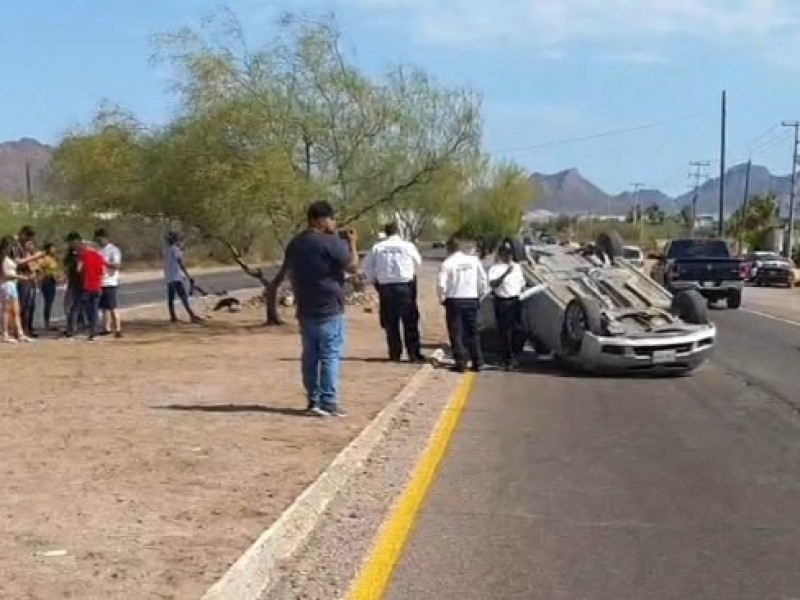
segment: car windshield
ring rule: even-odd
[[[670,258],[693,258],[698,257],[721,258],[726,258],[730,256],[726,243],[722,240],[716,239],[688,239],[686,240],[675,240],[670,244],[668,254]]]
[[[639,259],[641,256],[641,251],[636,248],[623,248],[623,257],[626,259]]]
[[[765,260],[774,261],[782,261],[783,257],[777,253],[766,252],[762,253],[754,253],[754,260],[767,261]]]

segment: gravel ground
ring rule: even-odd
[[[332,600],[344,597],[392,504],[404,488],[420,455],[426,447],[435,424],[459,380],[457,375],[438,369],[419,391],[417,399],[407,404],[392,424],[386,437],[373,452],[361,473],[353,479],[342,494],[333,502],[304,547],[295,557],[281,566],[284,576],[262,596],[262,600]]]

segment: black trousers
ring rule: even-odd
[[[178,320],[174,305],[176,298],[180,300],[184,308],[190,317],[194,318],[195,315],[191,307],[187,291],[182,281],[175,281],[173,282],[169,282],[167,288],[167,299],[169,315],[172,322],[176,322]]]
[[[43,319],[46,328],[50,328],[52,311],[57,291],[57,282],[55,278],[48,276],[41,281],[41,291],[44,302],[43,313]]]
[[[503,360],[507,363],[514,359],[514,357],[521,353],[524,347],[524,334],[521,330],[521,312],[522,304],[519,298],[502,298],[494,297],[493,301],[498,335],[502,344]]]
[[[411,283],[379,284],[380,313],[386,335],[390,360],[398,360],[402,355],[404,345],[409,358],[414,359],[421,357],[421,344],[419,328],[419,311],[417,305],[416,286]],[[402,323],[402,338],[400,329]]]
[[[479,299],[446,299],[445,307],[447,327],[454,360],[458,368],[466,365],[467,355],[473,367],[480,367],[483,363],[479,337],[478,326]]]

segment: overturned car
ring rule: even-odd
[[[694,290],[683,291],[673,296],[623,257],[622,239],[616,234],[601,234],[595,244],[578,248],[545,246],[526,246],[518,239],[506,240],[513,247],[514,259],[521,264],[529,291],[523,294],[521,327],[526,338],[540,354],[550,354],[566,367],[598,373],[652,372],[689,373],[707,360],[715,343],[716,329],[709,319],[706,300]],[[481,337],[485,348],[491,351],[496,342],[493,301],[491,294],[481,301]]]

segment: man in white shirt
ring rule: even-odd
[[[440,302],[445,306],[447,327],[456,371],[461,372],[466,371],[468,355],[473,371],[480,371],[484,365],[480,345],[478,326],[478,318],[480,301],[490,290],[487,274],[478,256],[464,251],[465,245],[464,241],[452,238],[447,244],[449,256],[443,263],[438,276],[437,291]]]
[[[180,300],[190,318],[193,323],[199,323],[203,320],[192,310],[189,300],[189,294],[185,285],[186,280],[191,286],[194,282],[190,277],[183,261],[183,252],[180,246],[180,238],[176,232],[169,232],[166,237],[166,246],[164,250],[163,265],[165,280],[167,284],[169,317],[172,323],[179,323],[174,306],[176,296]]]
[[[99,302],[99,307],[103,314],[103,329],[99,335],[110,335],[112,332],[117,339],[122,338],[120,313],[118,307],[118,299],[119,273],[121,266],[121,251],[117,246],[110,242],[107,231],[102,228],[95,230],[94,238],[99,251],[105,262],[105,269],[102,281],[102,289]]]
[[[367,280],[376,285],[379,293],[381,322],[386,334],[389,357],[391,361],[400,361],[404,343],[409,360],[413,362],[425,362],[422,354],[419,327],[419,312],[417,304],[416,283],[417,271],[423,261],[414,243],[401,239],[398,227],[394,222],[384,227],[385,238],[374,245],[370,253],[365,257],[362,268]],[[403,330],[402,338],[399,330],[401,322]]]
[[[526,283],[521,266],[513,260],[513,251],[509,244],[504,243],[497,251],[497,262],[490,267],[488,273],[489,285],[492,290],[497,331],[503,346],[503,363],[506,370],[513,370],[516,366],[516,358],[521,353],[524,346],[524,337],[520,335],[521,313],[521,304],[520,296],[526,287]]]

